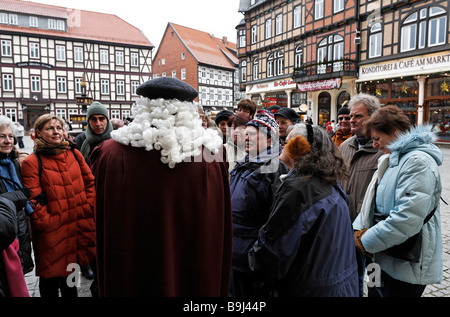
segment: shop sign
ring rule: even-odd
[[[450,70],[450,52],[449,52],[430,55],[420,56],[397,60],[384,63],[360,66],[360,72],[359,81],[364,81],[376,79],[381,79],[395,77],[417,75],[426,74],[448,70]]]
[[[255,84],[247,85],[246,88],[246,92],[249,93],[258,93],[263,92],[278,91],[282,91],[286,89],[295,89],[295,82],[291,79],[282,79],[284,80],[279,80],[271,82],[269,82],[261,84]]]
[[[323,90],[338,89],[340,88],[342,83],[342,79],[340,78],[333,78],[335,79],[330,79],[317,81],[309,82],[298,83],[297,86],[298,90],[302,92],[309,91]]]

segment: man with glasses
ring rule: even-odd
[[[364,126],[364,122],[376,111],[380,108],[380,104],[377,98],[371,95],[361,93],[352,97],[349,103],[349,115],[344,115],[350,117],[350,125],[353,136],[342,143],[339,147],[339,151],[349,168],[349,178],[341,183],[342,187],[348,196],[349,200],[349,210],[352,224],[360,211],[366,190],[370,182],[375,171],[377,170],[379,157],[384,153],[373,147],[373,142],[371,138],[367,136]],[[365,266],[365,258],[361,253],[357,252],[358,271],[360,279],[360,295],[362,298],[364,291],[363,282]]]
[[[339,147],[344,141],[352,137],[353,133],[351,129],[350,120],[350,111],[348,107],[346,106],[342,106],[338,112],[338,130],[332,135],[332,139],[335,144]]]

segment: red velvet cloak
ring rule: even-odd
[[[158,150],[147,151],[143,148],[137,148],[122,145],[111,139],[104,142],[95,149],[91,157],[93,163],[91,167],[96,180],[97,202],[96,216],[98,273],[100,296],[228,296],[228,292],[231,260],[232,223],[227,164],[220,153],[214,156],[213,162],[210,155],[207,160],[198,157],[190,159],[195,162],[181,162],[171,169],[160,160],[161,154]]]

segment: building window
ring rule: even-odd
[[[131,111],[129,110],[122,110],[122,120],[125,120],[131,116]]]
[[[252,25],[251,32],[251,40],[252,44],[255,44],[257,41],[257,27],[255,24],[253,27]]]
[[[3,57],[12,56],[12,48],[11,41],[9,40],[1,40],[1,54]]]
[[[333,0],[334,9],[334,13],[336,13],[344,10],[344,0]]]
[[[283,16],[284,15],[280,14],[276,16],[275,23],[275,34],[278,35],[282,33],[283,33]]]
[[[242,48],[246,47],[246,34],[245,30],[240,30],[239,33],[239,47]]]
[[[181,52],[181,60],[185,60],[185,52]]]
[[[83,54],[83,48],[81,47],[74,47],[74,61],[77,62],[82,62],[84,61]]]
[[[136,91],[139,86],[139,82],[137,81],[131,81],[131,89],[132,95],[137,95],[136,92]]]
[[[104,49],[100,49],[100,64],[108,64],[108,50]]]
[[[56,109],[56,116],[57,116],[62,119],[65,120],[66,118],[66,109]]]
[[[56,45],[56,60],[59,61],[65,61],[66,59],[66,50],[65,46],[60,45]]]
[[[32,27],[38,27],[38,18],[34,16],[30,16],[29,19],[29,26]]]
[[[111,111],[111,118],[115,118],[120,119],[120,110],[114,109],[112,110]]]
[[[321,41],[319,44],[317,55],[318,56],[317,61],[317,74],[323,74],[327,72],[327,66],[333,65],[333,72],[341,71],[343,68],[344,46],[343,37],[339,35],[331,35]],[[331,65],[331,61],[334,61]]]
[[[315,14],[315,19],[319,19],[323,18],[324,14],[324,0],[316,0],[315,3],[315,8],[314,6]]]
[[[273,77],[274,75],[274,55],[272,54],[270,54],[267,61],[267,77]]]
[[[30,58],[40,58],[39,45],[39,43],[31,42],[30,44],[29,42]]]
[[[8,24],[8,14],[6,13],[0,13],[0,23],[3,24]]]
[[[377,23],[372,26],[370,30],[369,45],[369,58],[372,58],[381,56],[382,52],[382,39],[381,24]]]
[[[119,95],[124,95],[125,93],[124,86],[124,82],[123,80],[119,80],[117,81],[116,82],[116,94]]]
[[[80,78],[75,78],[75,93],[77,94],[81,94],[82,92],[81,87],[81,83],[82,79]]]
[[[130,63],[132,67],[136,67],[139,66],[139,54],[135,52],[131,52],[130,55]]]
[[[430,47],[433,46],[445,44],[445,40],[447,32],[446,21],[447,23],[447,18],[446,11],[440,8],[436,7],[430,7],[430,17],[434,17],[429,20],[429,42],[428,44]],[[438,16],[435,19],[434,16]]]
[[[101,94],[104,95],[108,95],[110,93],[109,80],[103,79],[101,81]]]
[[[266,19],[265,26],[265,39],[268,39],[272,37],[272,19],[268,19],[267,21]]]
[[[186,69],[181,69],[181,80],[186,80]]]
[[[61,30],[64,31],[65,29],[65,22],[61,20],[57,20],[57,30]]]
[[[31,85],[31,92],[41,92],[41,83],[40,76],[32,76],[30,77]]]
[[[303,64],[303,49],[299,45],[295,50],[295,57],[294,64],[294,68],[300,68]]]
[[[122,51],[116,51],[116,62],[115,60],[116,65],[124,65],[124,52]]]
[[[13,91],[13,75],[11,74],[3,74],[2,79],[3,87],[3,91]]]
[[[444,9],[437,7],[431,7],[428,9],[425,8],[411,14],[404,20],[401,30],[401,42],[400,46],[401,52],[411,51],[417,48],[421,49],[427,47],[431,47],[446,44],[447,24],[447,14]],[[426,39],[428,35],[428,42]]]
[[[257,58],[256,57],[253,61],[253,80],[255,80],[259,79],[259,62]]]
[[[294,28],[297,28],[301,26],[301,6],[298,6],[294,8]]]
[[[57,92],[60,93],[66,93],[67,91],[66,78],[64,77],[57,77]]]
[[[55,29],[57,28],[57,24],[55,19],[49,19],[48,22],[48,29]]]
[[[246,82],[247,70],[247,62],[245,61],[244,60],[241,64],[241,82]]]
[[[15,14],[9,14],[9,24],[14,25],[18,25],[18,16]]]
[[[276,59],[276,74],[279,75],[283,75],[284,73],[284,54],[281,52],[277,52],[279,53],[275,53]]]
[[[172,77],[175,78],[176,78],[176,70],[173,70],[172,73]]]
[[[17,120],[17,116],[16,109],[14,109],[6,108],[5,111],[5,115],[10,118],[13,122],[16,122]]]

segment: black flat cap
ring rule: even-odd
[[[197,91],[193,87],[186,83],[182,81],[172,77],[159,77],[148,81],[142,84],[137,88],[136,92],[137,94],[150,99],[157,99],[161,98],[166,99],[176,99],[181,101],[185,101],[192,102],[198,95]]]
[[[297,120],[301,118],[300,115],[298,115],[296,111],[291,108],[283,107],[275,113],[275,117],[280,116],[281,116],[290,120],[294,123],[296,123]]]
[[[226,110],[222,110],[216,115],[215,122],[216,124],[220,124],[218,123],[223,120],[228,120],[230,116],[234,114],[232,111]]]

